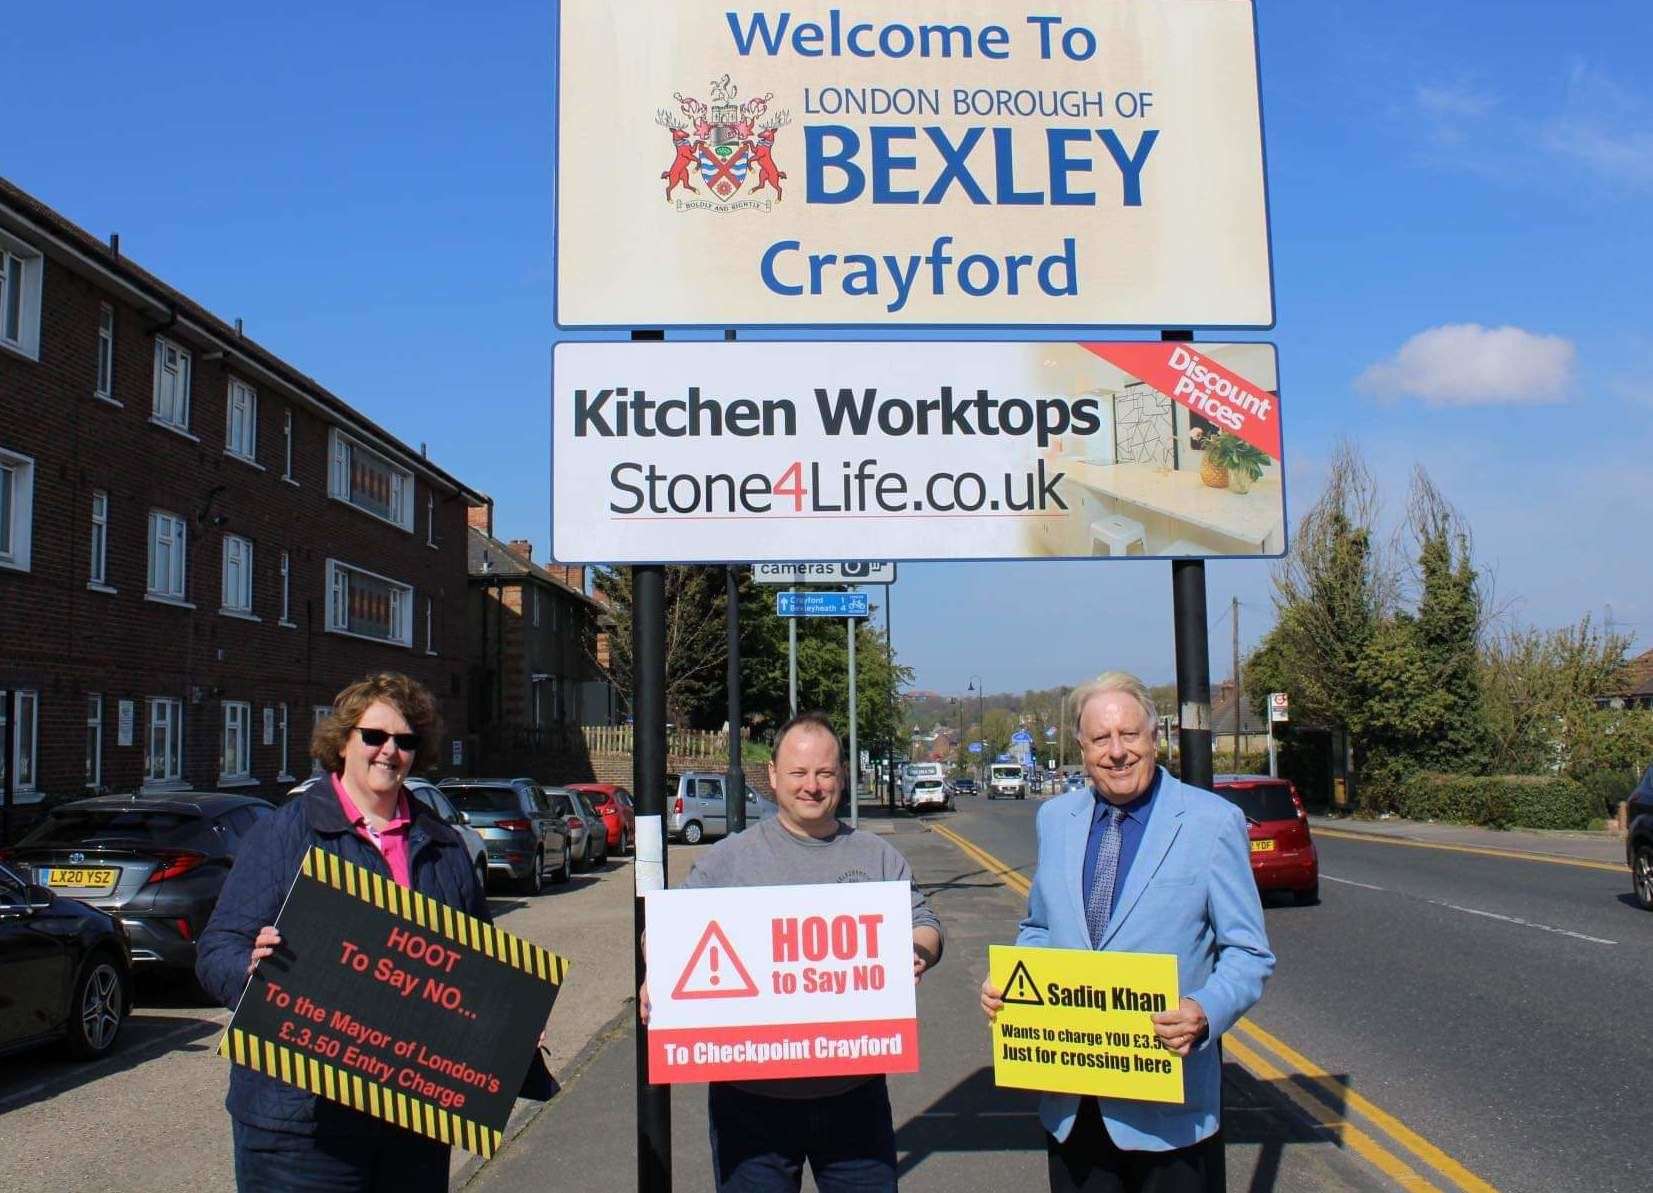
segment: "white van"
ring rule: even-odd
[[[933,779],[945,783],[945,774],[943,765],[938,762],[910,762],[903,767],[901,781],[901,801],[903,806],[910,807],[915,787],[919,781]]]
[[[1023,767],[1017,763],[992,763],[989,771],[987,795],[989,799],[1003,797],[1021,799],[1025,799],[1027,790]]]

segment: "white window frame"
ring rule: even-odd
[[[289,716],[288,705],[284,702],[277,705],[277,739],[280,761],[276,782],[289,783],[294,782],[294,777],[289,771]]]
[[[221,730],[221,745],[218,781],[220,785],[244,784],[253,781],[251,760],[252,748],[252,707],[249,701],[222,701]]]
[[[35,361],[39,359],[43,257],[34,247],[0,230],[0,346]]]
[[[35,459],[0,448],[0,505],[0,518],[6,521],[0,532],[0,569],[27,572],[31,570],[32,552],[32,515],[35,469]]]
[[[326,632],[412,649],[412,607],[414,588],[409,584],[330,557],[326,562]],[[391,587],[391,637],[381,637],[349,629],[348,596],[348,576],[353,573],[368,577]]]
[[[0,783],[2,783],[8,765],[13,766],[16,777],[14,791],[20,793],[36,791],[38,768],[39,693],[31,689],[17,689],[12,692],[18,711],[19,726],[14,734],[12,758],[8,761],[0,750]],[[9,714],[6,700],[0,695],[0,741],[4,740],[4,730]]]
[[[293,476],[293,450],[294,424],[292,410],[284,410],[283,432],[284,440],[283,474],[282,479],[295,485],[299,484]]]
[[[434,493],[427,493],[427,536],[426,545],[434,549],[438,546],[435,536],[435,509],[436,505]]]
[[[192,359],[188,349],[158,334],[155,338],[155,350],[153,372],[153,398],[151,422],[194,437],[190,432],[190,395]]]
[[[221,614],[257,620],[253,613],[253,586],[254,546],[251,540],[244,536],[226,533],[223,538],[222,559]]]
[[[108,492],[103,490],[94,490],[91,497],[90,534],[90,551],[88,588],[99,591],[113,592],[107,583],[108,511]]]
[[[437,653],[434,643],[434,599],[427,595],[425,609],[426,654],[434,657]]]
[[[537,628],[541,626],[542,617],[541,600],[541,594],[537,587],[530,586],[532,618],[532,625]]]
[[[143,786],[147,788],[166,787],[181,787],[183,767],[184,701],[175,697],[147,697],[146,702],[145,769]],[[158,757],[155,750],[155,739],[158,728],[164,732],[163,744]]]
[[[329,434],[329,496],[373,517],[411,533],[414,528],[413,504],[415,487],[413,474],[390,460],[387,456],[336,427]],[[352,460],[356,453],[362,453],[374,460],[391,474],[391,504],[395,517],[388,517],[351,499]]]
[[[296,628],[290,617],[290,590],[291,572],[290,553],[284,549],[280,554],[280,613],[277,625],[288,628]]]
[[[148,519],[148,567],[145,598],[163,602],[187,605],[187,563],[188,527],[184,519],[168,511],[151,509]],[[167,552],[165,560],[157,559],[163,545]]]
[[[103,715],[103,699],[101,694],[88,692],[86,720],[87,736],[86,774],[85,787],[95,790],[101,788],[101,770]]]
[[[115,312],[112,304],[105,302],[100,304],[100,318],[98,336],[94,396],[117,405],[122,405],[113,398],[113,375],[115,328]]]
[[[257,465],[257,391],[251,386],[233,377],[228,380],[226,400],[226,455]]]
[[[332,714],[332,709],[330,705],[312,705],[312,729],[324,719]],[[312,775],[319,775],[323,773],[320,760],[312,754]]]

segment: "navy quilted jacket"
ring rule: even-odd
[[[196,973],[207,993],[227,1007],[234,1008],[247,985],[247,968],[253,942],[260,928],[273,922],[306,852],[317,844],[347,860],[390,878],[389,867],[375,846],[358,835],[345,818],[328,776],[307,783],[303,792],[258,824],[244,843],[199,942]],[[226,1106],[232,1118],[257,1128],[306,1135],[360,1135],[376,1129],[370,1117],[237,1065],[232,1065]],[[409,799],[413,819],[408,832],[411,888],[491,923],[491,915],[460,836],[419,802]]]

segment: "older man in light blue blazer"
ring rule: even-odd
[[[1152,1017],[1163,1045],[1184,1058],[1184,1101],[1180,1105],[1048,1094],[1041,1101],[1052,1190],[1201,1191],[1206,1186],[1206,1150],[1198,1146],[1220,1127],[1220,1038],[1257,1001],[1274,966],[1250,864],[1245,819],[1236,807],[1210,792],[1183,784],[1157,765],[1157,712],[1145,685],[1133,675],[1111,671],[1074,691],[1075,728],[1091,787],[1050,800],[1039,810],[1037,867],[1017,945],[1170,954],[1177,956],[1181,1005]],[[981,1004],[991,1021],[1002,1005],[1002,992],[984,981]]]

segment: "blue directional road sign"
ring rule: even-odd
[[[1033,739],[1032,735],[1025,730],[1017,730],[1012,736],[1010,740],[1016,743],[1031,743]]]
[[[869,595],[861,592],[812,592],[789,591],[776,593],[776,608],[778,617],[864,618],[869,616]]]
[[[979,741],[975,741],[968,744],[968,751],[973,754],[977,754],[982,753],[983,743]]]

